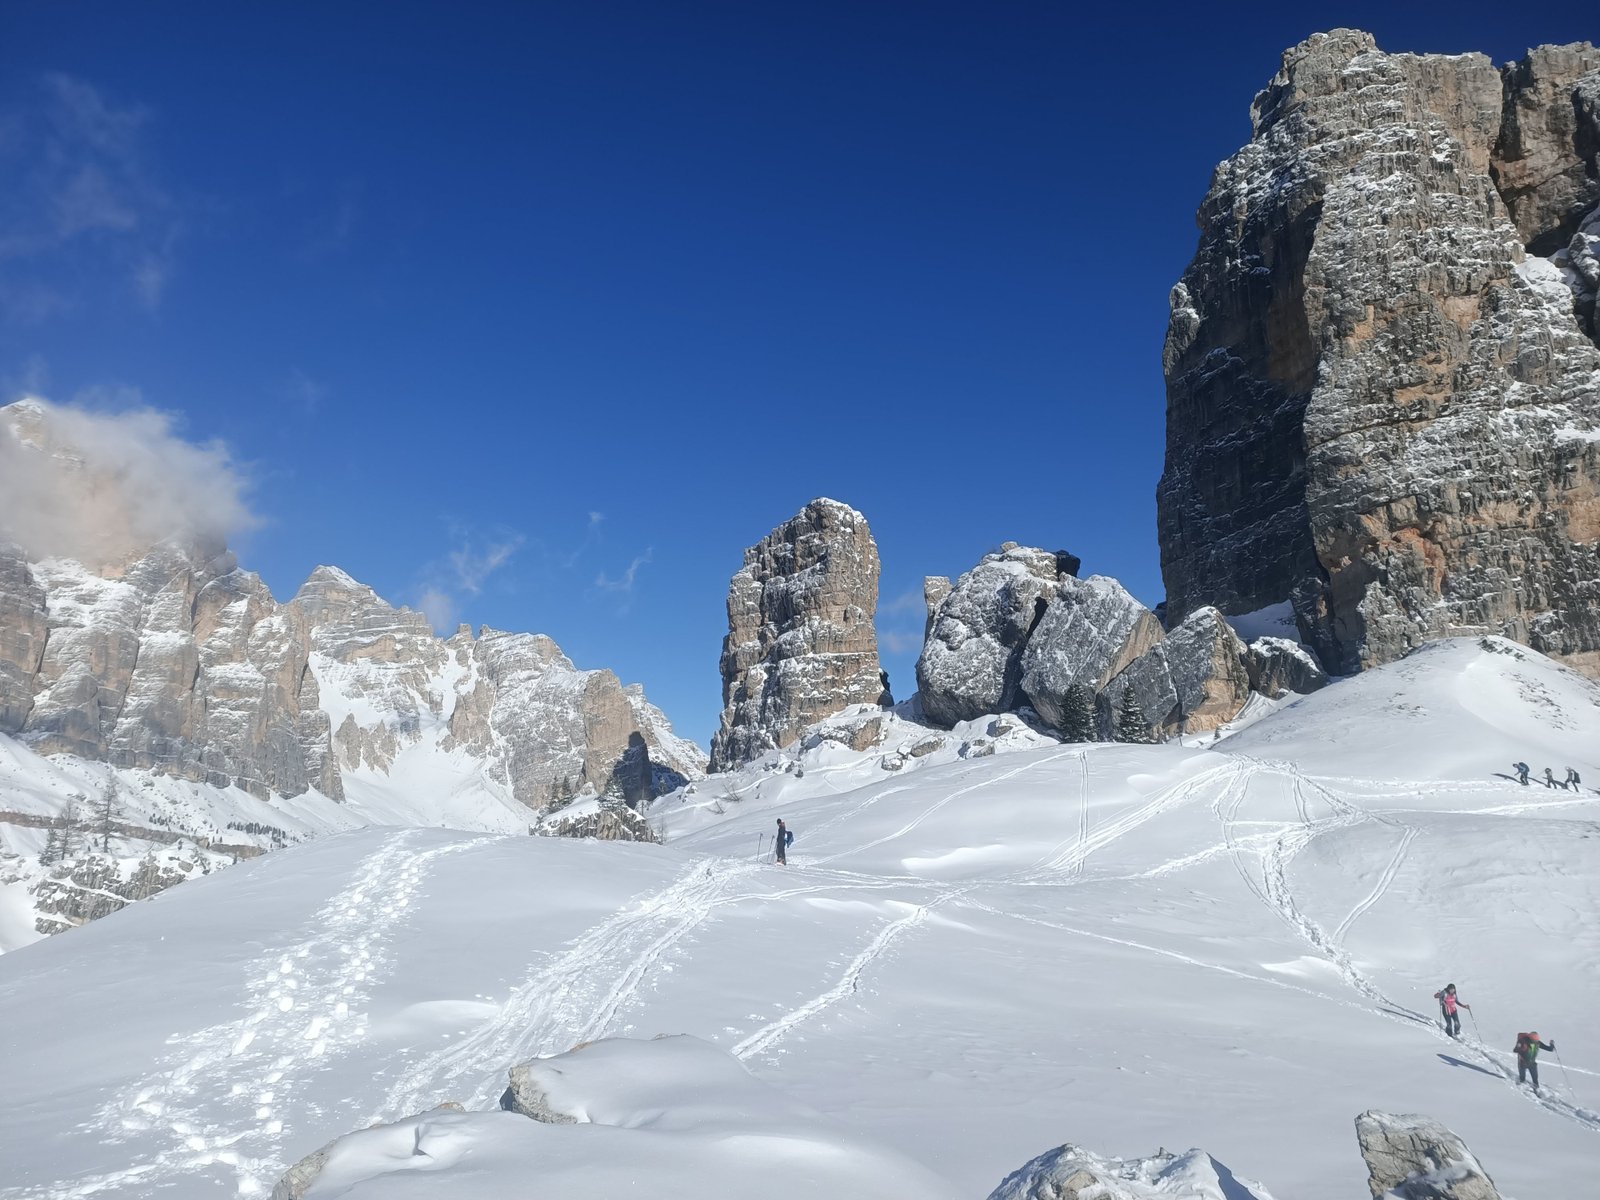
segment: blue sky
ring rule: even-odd
[[[317,563],[334,562],[396,601],[475,623],[550,633],[576,662],[640,681],[686,735],[706,742],[716,723],[726,584],[746,547],[817,494],[841,498],[867,513],[885,564],[879,626],[896,695],[913,690],[924,574],[957,574],[1004,539],[1070,550],[1153,605],[1161,596],[1152,498],[1164,448],[1161,349],[1168,293],[1195,247],[1194,213],[1214,165],[1248,139],[1248,104],[1289,44],[1336,24],[1371,28],[1387,50],[1484,51],[1500,62],[1537,43],[1590,37],[1579,4],[1106,5],[1091,19],[1067,3],[573,3],[520,5],[5,4],[0,51],[0,164],[12,181],[0,203],[0,386],[103,409],[149,405],[177,414],[186,437],[224,440],[249,474],[260,527],[235,539],[242,560],[286,598]]]

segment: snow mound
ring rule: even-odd
[[[313,1200],[370,1200],[423,1193],[434,1200],[519,1200],[531,1194],[564,1196],[565,1200],[606,1200],[642,1192],[665,1200],[702,1200],[711,1195],[760,1196],[774,1200],[809,1200],[820,1195],[845,1200],[952,1200],[958,1194],[915,1162],[863,1139],[754,1077],[730,1054],[696,1037],[681,1035],[648,1041],[608,1038],[525,1066],[525,1077],[540,1088],[550,1111],[569,1118],[538,1121],[510,1112],[472,1113],[439,1110],[338,1138],[285,1177],[313,1175],[314,1182],[302,1192],[281,1185],[275,1195]],[[427,1172],[426,1184],[403,1189],[407,1174]]]
[[[1531,764],[1537,777],[1548,764],[1559,781],[1570,765],[1600,783],[1600,684],[1525,647],[1498,637],[1450,639],[1426,644],[1402,660],[1367,671],[1298,700],[1226,740],[1225,752],[1293,760],[1304,770],[1335,775],[1441,780],[1482,779],[1495,772],[1510,777],[1515,760]]]

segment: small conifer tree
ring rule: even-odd
[[[1061,733],[1064,740],[1070,743],[1085,743],[1099,740],[1092,696],[1088,688],[1082,684],[1071,684],[1063,695],[1062,706]]]
[[[1133,744],[1148,744],[1151,740],[1149,723],[1131,687],[1124,690],[1119,700],[1115,716],[1114,737],[1117,742]]]

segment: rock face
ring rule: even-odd
[[[1158,739],[1182,732],[1193,733],[1214,729],[1235,717],[1252,691],[1248,651],[1218,610],[1205,607],[1193,613],[1165,637],[1117,674],[1100,693],[1101,726],[1108,731],[1125,691],[1131,691]]]
[[[1368,1110],[1355,1119],[1359,1147],[1369,1170],[1369,1189],[1373,1198],[1393,1197],[1397,1200],[1501,1200],[1490,1177],[1458,1136],[1432,1118],[1412,1114],[1402,1115]]]
[[[289,603],[279,604],[259,577],[241,569],[224,546],[174,539],[93,568],[63,557],[30,562],[17,546],[0,541],[0,733],[16,735],[39,754],[65,753],[122,767],[146,768],[220,787],[234,785],[260,798],[317,791],[338,801],[351,772],[380,776],[402,770],[401,756],[420,753],[439,778],[459,782],[476,778],[533,809],[585,789],[634,803],[704,772],[704,755],[679,737],[638,687],[625,688],[611,671],[579,671],[547,637],[482,630],[476,639],[464,629],[448,640],[436,638],[422,614],[393,606],[337,568],[319,566]],[[0,408],[0,438],[15,437],[11,453],[71,453],[38,433],[47,411],[28,405],[22,422]]]
[[[1075,558],[1008,542],[961,576],[939,605],[915,671],[924,714],[934,723],[944,726],[1017,707],[1021,693],[1022,657],[1027,639],[1056,595],[1058,583],[1078,568]]]
[[[1263,637],[1249,643],[1247,662],[1251,690],[1275,699],[1290,693],[1308,694],[1318,690],[1330,681],[1314,657],[1299,644],[1285,638]]]
[[[1337,674],[1393,660],[1423,641],[1464,631],[1503,634],[1595,675],[1600,667],[1600,354],[1578,322],[1573,287],[1556,264],[1526,257],[1524,241],[1558,242],[1590,194],[1593,176],[1575,143],[1588,134],[1583,99],[1593,87],[1590,47],[1545,48],[1501,75],[1484,56],[1385,55],[1366,33],[1342,30],[1315,36],[1285,54],[1281,70],[1252,105],[1253,141],[1218,168],[1200,212],[1200,247],[1172,296],[1167,344],[1168,443],[1157,508],[1170,623],[1208,604],[1235,615],[1292,599],[1302,635]]]
[[[1044,720],[1059,728],[1063,722],[1063,705],[1068,689],[1078,684],[1097,694],[1115,676],[1161,641],[1164,633],[1155,615],[1131,596],[1116,580],[1096,575],[1082,581],[1067,575],[1058,581],[1056,596],[1050,601],[1027,642],[1021,661],[1021,688],[1029,702]]]
[[[883,692],[874,623],[880,568],[878,552],[865,518],[852,508],[830,499],[817,499],[744,553],[744,566],[732,577],[727,605],[729,624],[721,659],[724,708],[711,750],[710,770],[723,771],[795,742],[807,725],[855,704],[877,704]]]

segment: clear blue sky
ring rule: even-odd
[[[1070,550],[1153,604],[1161,598],[1152,494],[1162,464],[1165,297],[1195,248],[1194,213],[1214,165],[1248,138],[1248,104],[1289,44],[1336,24],[1371,28],[1387,50],[1485,51],[1501,62],[1533,44],[1593,36],[1584,4],[1103,5],[1089,19],[1069,3],[543,3],[492,5],[22,4],[0,5],[0,164],[13,182],[0,206],[0,384],[98,406],[143,403],[180,414],[188,437],[224,439],[250,470],[263,527],[237,541],[241,558],[285,598],[318,562],[337,563],[396,602],[457,611],[465,621],[550,633],[576,662],[640,681],[687,735],[706,742],[716,723],[725,588],[744,548],[817,494],[835,496],[866,512],[882,549],[885,658],[897,696],[912,691],[924,574],[957,574],[1004,539]]]

